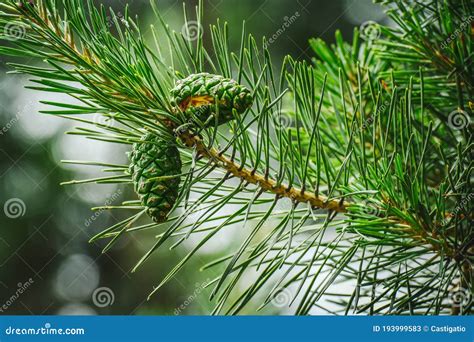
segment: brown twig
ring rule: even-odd
[[[252,184],[258,185],[262,189],[279,196],[288,198],[295,202],[304,203],[309,203],[312,207],[331,210],[336,212],[343,213],[347,211],[346,206],[343,201],[335,200],[330,200],[323,196],[311,192],[305,191],[304,192],[300,189],[283,184],[279,184],[275,181],[239,165],[219,152],[214,148],[208,149],[199,136],[193,134],[189,131],[183,131],[178,135],[184,145],[191,148],[195,148],[199,154],[211,160],[234,176]],[[171,129],[175,128],[173,124],[169,123]]]

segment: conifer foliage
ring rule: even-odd
[[[267,42],[248,33],[243,25],[240,48],[232,52],[228,42],[230,28],[224,23],[212,24],[204,33],[212,48],[205,48],[201,34],[191,40],[187,32],[173,32],[163,19],[153,0],[151,4],[157,23],[145,31],[126,9],[121,17],[109,9],[94,6],[91,0],[6,1],[0,7],[1,54],[25,58],[25,62],[10,64],[14,72],[32,75],[31,89],[70,95],[72,102],[44,102],[52,108],[43,113],[77,121],[80,126],[70,133],[103,142],[129,145],[131,165],[108,164],[103,161],[65,161],[106,167],[104,177],[66,183],[118,183],[134,188],[138,196],[126,200],[120,208],[133,214],[91,238],[109,240],[105,251],[126,235],[152,229],[158,234],[149,251],[137,263],[136,270],[156,249],[171,246],[171,252],[193,237],[194,246],[151,292],[151,296],[172,279],[207,242],[236,228],[242,237],[235,249],[203,267],[219,273],[209,284],[215,314],[238,314],[274,306],[286,306],[292,313],[304,315],[322,311],[341,314],[472,314],[474,280],[474,253],[472,165],[473,55],[473,5],[470,0],[380,1],[396,25],[388,28],[372,23],[371,29],[354,30],[352,42],[345,42],[338,32],[333,47],[316,38],[309,42],[315,54],[312,63],[287,57],[277,66],[273,64]],[[112,126],[89,118],[97,113],[113,122]],[[202,28],[203,5],[196,7],[196,21]],[[185,24],[191,23],[185,7]],[[252,276],[252,282],[241,281]]]

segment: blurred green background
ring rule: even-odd
[[[114,203],[133,196],[128,188],[102,185],[59,186],[60,182],[97,175],[99,170],[83,167],[71,167],[60,163],[61,159],[92,160],[111,162],[126,162],[125,150],[119,146],[95,142],[63,134],[74,125],[63,119],[37,114],[42,108],[39,100],[61,100],[51,94],[38,93],[24,88],[28,83],[28,77],[9,74],[8,60],[2,59],[0,67],[0,314],[166,314],[208,314],[213,304],[208,301],[209,291],[202,286],[206,280],[215,277],[215,273],[198,272],[200,268],[207,262],[229,250],[235,240],[230,236],[220,236],[219,241],[212,241],[186,269],[147,302],[147,296],[167,272],[187,251],[182,248],[159,251],[135,273],[130,273],[131,269],[154,241],[154,231],[127,236],[106,254],[101,254],[104,243],[87,243],[90,237],[119,219],[113,212],[91,212],[91,207]],[[313,37],[320,37],[331,43],[336,29],[341,30],[345,39],[350,39],[354,28],[367,20],[382,22],[386,19],[379,7],[366,0],[205,0],[205,23],[214,23],[218,17],[229,22],[231,46],[239,46],[242,19],[247,21],[247,30],[259,39],[263,36],[272,37],[291,17],[295,18],[269,47],[277,64],[286,53],[298,59],[312,59],[307,40]],[[167,22],[178,31],[182,28],[182,1],[161,0],[157,3]],[[141,24],[144,28],[154,20],[147,0],[130,0],[130,12],[139,15]],[[124,10],[125,1],[97,1],[113,7],[117,14]],[[264,314],[286,313],[283,308],[269,308]],[[198,1],[186,1],[186,7],[190,13]]]

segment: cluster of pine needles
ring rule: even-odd
[[[120,16],[110,9],[95,6],[90,0],[7,1],[0,4],[0,55],[13,56],[26,62],[10,63],[15,72],[32,75],[30,89],[69,95],[71,102],[43,102],[52,108],[44,113],[76,121],[80,127],[68,133],[103,142],[129,145],[129,149],[148,131],[177,143],[182,159],[182,176],[178,198],[166,222],[157,223],[147,219],[145,208],[136,196],[118,205],[95,209],[118,209],[136,213],[102,231],[90,240],[108,239],[107,251],[120,239],[147,229],[156,231],[156,240],[134,269],[140,267],[157,248],[178,248],[193,236],[194,246],[151,292],[155,293],[175,276],[208,241],[236,232],[243,237],[231,252],[202,267],[216,270],[220,274],[205,285],[211,289],[210,299],[215,305],[212,314],[235,314],[267,308],[283,294],[288,295],[286,306],[299,315],[323,312],[338,314],[472,314],[474,279],[473,267],[474,255],[472,164],[473,57],[472,2],[468,0],[382,1],[395,27],[376,26],[377,37],[367,37],[355,28],[352,41],[346,42],[338,31],[333,46],[315,38],[309,42],[315,55],[312,61],[298,61],[289,56],[276,64],[264,38],[252,36],[242,25],[240,46],[234,49],[229,46],[229,26],[223,22],[211,25],[193,40],[168,26],[153,0],[150,5],[157,17],[153,25],[144,31],[126,8]],[[253,106],[221,126],[186,121],[170,101],[170,91],[179,79],[205,71],[245,85],[251,92]],[[132,187],[129,165],[73,160],[64,162],[102,167],[104,177],[72,181],[67,184],[109,183]],[[193,17],[203,29],[203,7],[200,3]],[[98,113],[114,124],[90,118]],[[190,23],[188,10],[184,8],[185,25]]]

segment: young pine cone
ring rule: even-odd
[[[242,113],[252,105],[252,97],[250,91],[244,86],[231,79],[224,78],[223,76],[206,73],[200,73],[198,74],[193,74],[177,82],[176,86],[171,91],[171,102],[173,106],[178,107],[184,112],[189,119],[196,117],[202,122],[210,126],[216,125],[214,117],[217,116],[217,124],[221,125],[233,119],[233,108],[239,113]]]
[[[148,215],[157,223],[165,221],[170,211],[178,198],[181,169],[182,166],[179,152],[175,144],[162,138],[158,134],[147,133],[142,137],[140,142],[133,145],[133,149],[130,155],[130,162],[129,171],[132,176],[135,192],[139,195],[142,205],[146,207]]]

